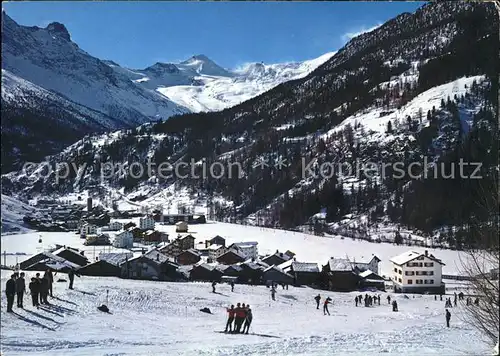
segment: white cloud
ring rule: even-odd
[[[342,41],[346,42],[364,33],[370,32],[376,29],[382,25],[381,23],[380,23],[376,25],[368,28],[367,27],[363,27],[354,31],[349,32],[345,33],[341,36]]]

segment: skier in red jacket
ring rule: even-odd
[[[235,312],[234,305],[230,305],[232,306],[229,308],[227,308],[228,315],[228,319],[226,325],[225,332],[232,332],[232,326],[235,316]]]

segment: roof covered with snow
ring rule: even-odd
[[[390,261],[397,265],[402,265],[415,259],[421,256],[425,256],[425,257],[433,260],[443,265],[445,264],[440,260],[435,257],[431,254],[427,255],[424,253],[419,252],[415,251],[407,251],[390,259]]]
[[[129,259],[133,258],[133,253],[100,253],[98,257],[99,257],[99,260],[103,260],[107,262],[115,265],[119,265],[120,264],[128,258]]]
[[[293,271],[296,272],[302,272],[319,273],[320,269],[317,263],[313,263],[297,262],[293,261],[291,265]]]
[[[353,267],[351,263],[348,259],[336,258],[330,258],[328,262],[329,267],[331,272],[332,271],[352,271]]]

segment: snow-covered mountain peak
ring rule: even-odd
[[[232,73],[225,69],[221,67],[205,55],[199,54],[200,55],[195,55],[188,59],[182,62],[177,65],[182,69],[190,69],[201,75],[216,76],[231,77]]]
[[[58,22],[51,22],[46,28],[51,35],[57,36],[66,40],[67,41],[71,41],[71,38],[69,32],[66,27],[62,24]]]

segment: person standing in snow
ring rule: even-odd
[[[36,273],[35,279],[37,284],[38,284],[38,295],[39,299],[38,304],[42,304],[43,301],[42,300],[41,287],[42,283],[40,277],[40,273]]]
[[[69,285],[69,289],[73,290],[73,284],[75,275],[79,277],[81,276],[72,269],[71,268],[68,272],[68,277],[70,282]]]
[[[358,298],[356,295],[355,300],[355,305],[357,308],[358,304]]]
[[[41,304],[49,304],[47,298],[48,298],[48,294],[49,288],[48,279],[44,278],[41,278],[40,281],[40,292]]]
[[[240,303],[238,303],[237,306],[237,308],[235,308],[235,331],[233,332],[240,333],[243,322],[246,314],[245,313],[245,306],[243,303],[240,307]]]
[[[314,298],[317,304],[317,309],[319,310],[320,303],[321,297],[319,293],[315,298]]]
[[[13,312],[12,308],[14,303],[14,300],[16,292],[16,275],[12,273],[11,277],[6,283],[5,293],[7,298],[7,312]]]
[[[32,276],[29,286],[30,291],[32,300],[32,305],[38,307],[39,305],[39,284],[34,276],[33,278]]]
[[[389,306],[391,303],[391,298],[388,294],[387,298]]]
[[[234,304],[233,306],[232,304],[230,308],[226,308],[228,315],[228,319],[226,325],[225,332],[232,332],[233,329],[232,326],[234,320],[235,314]]]
[[[398,306],[396,301],[395,299],[392,303],[392,308],[393,312],[397,312],[398,310]]]
[[[456,308],[457,304],[457,295],[455,291],[454,298],[454,305]]]
[[[212,284],[212,292],[215,293],[216,293],[216,291],[215,287],[217,283],[215,282],[217,281],[213,281]]]
[[[52,271],[49,269],[48,268],[44,275],[44,279],[45,277],[48,281],[48,292],[50,293],[50,297],[53,297],[53,277]]]
[[[274,285],[271,290],[271,297],[274,302],[275,300],[276,288],[275,290]]]
[[[446,321],[447,327],[450,327],[450,324],[451,314],[447,308],[446,311]]]
[[[328,314],[329,316],[330,314],[328,308],[328,304],[331,304],[331,300],[333,300],[329,297],[327,297],[324,302],[323,311],[324,311],[324,315]]]
[[[26,290],[25,279],[24,280],[25,273],[21,272],[20,276],[16,279],[16,285],[17,303],[17,307],[22,309],[23,307],[23,300],[24,294]]]
[[[246,316],[242,333],[248,334],[249,330],[250,327],[252,322],[253,316],[251,308],[250,309],[248,305],[247,306]]]
[[[234,292],[234,287],[235,285],[233,281],[230,283],[231,288],[231,292]]]
[[[379,306],[381,301],[381,297],[379,294],[378,296],[378,304]]]

